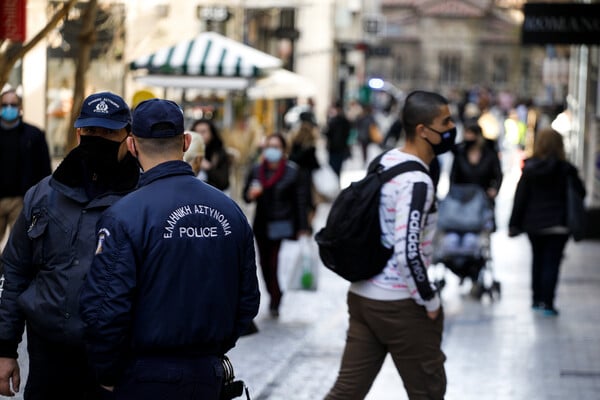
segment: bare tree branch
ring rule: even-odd
[[[86,82],[86,74],[90,65],[92,48],[96,40],[96,29],[95,24],[97,13],[97,0],[89,0],[82,16],[82,27],[78,37],[80,43],[78,55],[76,62],[75,85],[73,95],[73,104],[71,112],[69,127],[73,127],[76,118],[78,114],[84,99]],[[77,145],[77,138],[74,127],[70,129],[67,139],[67,150],[71,149]]]
[[[58,24],[62,19],[66,17],[71,9],[76,4],[78,0],[68,0],[52,17],[45,27],[41,30],[28,42],[23,46],[19,42],[7,41],[8,44],[3,53],[0,53],[0,88],[2,88],[7,81],[10,74],[16,62],[20,59],[30,50],[46,37]],[[0,47],[6,41],[2,40],[0,43]]]

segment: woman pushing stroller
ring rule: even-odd
[[[483,137],[481,127],[475,123],[466,125],[463,142],[456,146],[450,176],[450,189],[445,199],[440,203],[438,225],[438,243],[435,260],[442,263],[460,278],[461,284],[467,277],[473,282],[471,294],[479,299],[483,293],[499,293],[500,285],[496,280],[484,279],[487,271],[492,276],[491,261],[490,234],[496,230],[494,202],[502,182],[502,170],[495,143]],[[443,278],[440,283],[444,284]]]
[[[465,128],[463,135],[463,142],[457,145],[454,151],[454,158],[450,175],[450,185],[461,184],[475,184],[481,187],[485,192],[489,200],[493,211],[495,204],[495,199],[499,191],[503,177],[500,160],[499,160],[496,143],[483,137],[482,128],[476,123],[469,123]],[[493,231],[495,231],[495,217],[493,220]]]

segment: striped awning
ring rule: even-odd
[[[236,77],[251,78],[260,76],[268,70],[280,67],[282,63],[280,59],[221,35],[215,32],[204,32],[190,40],[183,41],[173,46],[161,49],[154,53],[136,60],[130,64],[130,69],[135,70],[145,69],[151,75],[192,76],[217,77]]]

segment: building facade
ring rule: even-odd
[[[108,20],[98,22],[114,24],[109,30],[114,38],[109,47],[96,53],[87,77],[89,90],[113,90],[132,100],[135,93],[145,87],[134,80],[128,65],[132,60],[210,29],[281,59],[284,67],[310,79],[318,89],[314,97],[318,119],[324,122],[329,105],[339,97],[347,100],[360,97],[361,90],[371,77],[380,78],[404,93],[417,88],[440,91],[450,97],[474,86],[487,86],[495,91],[511,93],[515,99],[530,99],[543,106],[567,104],[572,112],[571,142],[578,144],[571,156],[583,172],[592,196],[587,202],[596,207],[600,205],[597,140],[598,99],[598,51],[596,46],[522,46],[520,37],[523,20],[523,0],[203,0],[192,1],[159,0],[98,1]],[[62,24],[26,56],[16,69],[16,83],[23,87],[25,118],[51,131],[60,131],[61,115],[68,106],[68,91],[73,87],[74,66],[67,32],[61,31]],[[32,38],[48,19],[58,2],[45,0],[27,0],[27,38]],[[158,95],[178,99],[182,96],[181,90],[151,89]],[[69,18],[75,20],[79,11],[75,9]],[[205,96],[220,96],[215,92],[205,92]],[[278,115],[283,109],[277,108],[269,111]],[[56,138],[50,136],[51,147]]]

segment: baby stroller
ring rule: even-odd
[[[494,210],[483,189],[477,185],[469,184],[456,184],[451,186],[447,196],[439,203],[438,216],[438,230],[434,243],[433,264],[442,264],[459,278],[461,284],[468,278],[472,283],[470,295],[480,300],[484,294],[488,294],[492,300],[500,297],[500,284],[494,277],[491,256],[491,235],[494,225]],[[434,277],[434,281],[440,289],[446,284],[443,274],[441,278]]]

